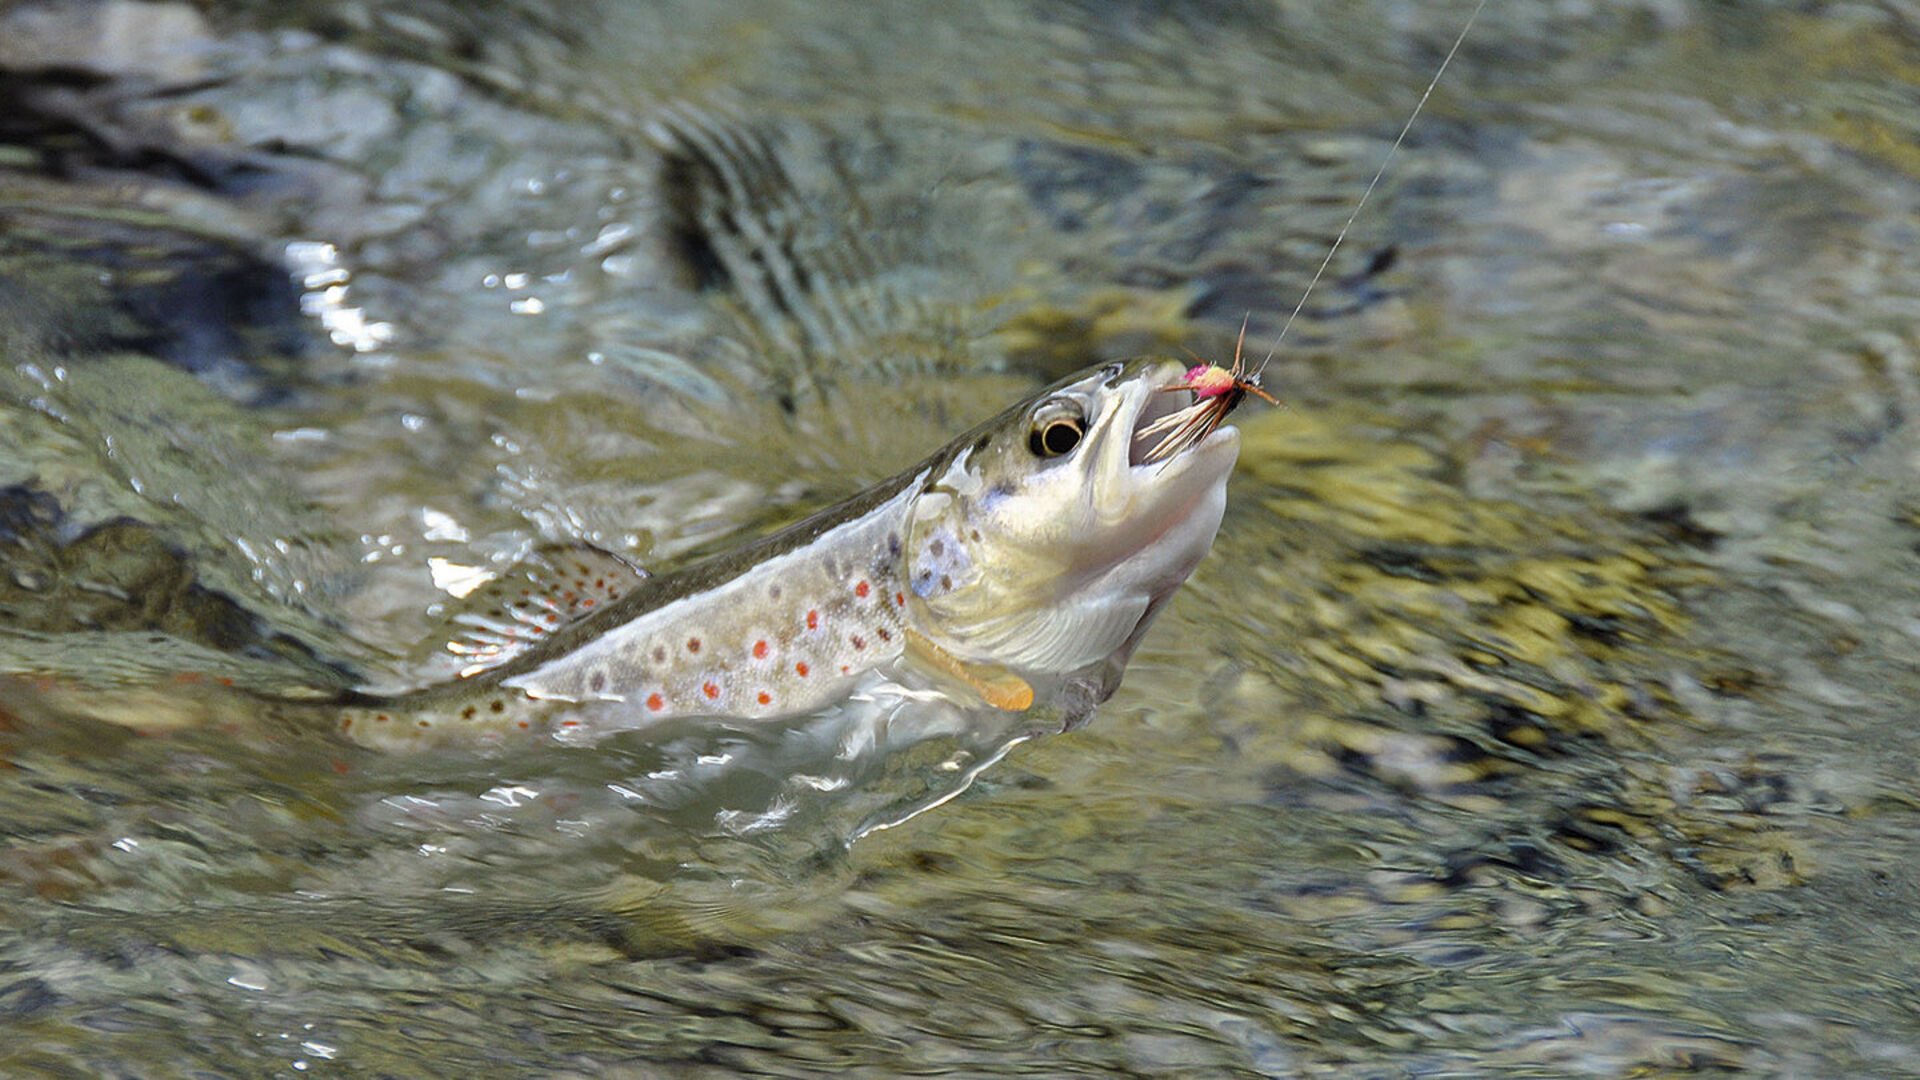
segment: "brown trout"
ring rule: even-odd
[[[907,471],[775,534],[673,573],[649,577],[606,554],[587,550],[549,556],[472,598],[492,612],[468,615],[448,648],[472,661],[460,679],[391,697],[352,692],[341,704],[337,725],[354,739],[376,744],[498,737],[523,730],[578,737],[690,716],[767,720],[814,712],[852,695],[890,693],[959,706],[1016,712],[1041,704],[1059,708],[1063,723],[1076,723],[1116,689],[1121,671],[1152,619],[1208,550],[1223,516],[1226,480],[1238,454],[1237,431],[1220,427],[1156,462],[1142,430],[1182,408],[1184,367],[1170,360],[1145,360],[1084,371],[1001,413]]]

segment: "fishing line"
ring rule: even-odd
[[[1302,296],[1273,342],[1255,375],[1256,379],[1264,371],[1327,269],[1352,226],[1391,163],[1395,154],[1408,134],[1450,63],[1462,45],[1472,26],[1488,0],[1478,1],[1384,158],[1311,279]]]

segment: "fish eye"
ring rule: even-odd
[[[1049,458],[1062,456],[1072,452],[1084,437],[1086,422],[1078,408],[1070,403],[1056,401],[1044,406],[1035,416],[1029,439],[1030,450],[1036,457]]]

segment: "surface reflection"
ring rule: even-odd
[[[1525,1075],[1710,1070],[1857,1076],[1916,1071],[1914,762],[1915,516],[1915,24],[1897,5],[1489,7],[1265,377],[1287,408],[1241,415],[1244,448],[1217,547],[1088,728],[1029,739],[1026,728],[947,733],[846,753],[833,726],[633,732],[602,741],[374,754],[256,705],[241,690],[403,678],[451,592],[543,543],[581,539],[662,568],[717,551],[867,486],[1028,389],[1094,360],[1152,351],[1226,359],[1242,321],[1270,341],[1356,201],[1470,5],[592,5],[107,5],[193,49],[187,68],[102,50],[63,70],[16,43],[103,33],[80,8],[36,0],[0,15],[10,108],[0,138],[0,669],[29,676],[0,692],[1,1073],[107,1074],[159,1060],[214,1073],[985,1074],[1351,1075],[1355,1070]]]

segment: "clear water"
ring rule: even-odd
[[[1920,23],[1907,5],[1492,4],[1267,375],[1287,407],[1239,414],[1247,438],[1218,545],[1089,728],[1020,744],[959,799],[846,846],[867,814],[926,794],[992,749],[937,742],[841,763],[830,777],[783,733],[686,730],[601,743],[376,755],[255,709],[223,686],[405,677],[446,598],[434,578],[570,536],[671,566],[861,489],[1031,386],[1082,363],[1149,350],[1225,357],[1243,316],[1270,341],[1467,13],[1459,4],[796,5],[227,5],[169,24],[183,54],[88,54],[160,75],[24,98],[0,138],[0,656],[128,722],[61,721],[21,704],[0,714],[0,1073],[11,1075],[1316,1075],[1920,1075],[1916,653],[1920,266]]]

